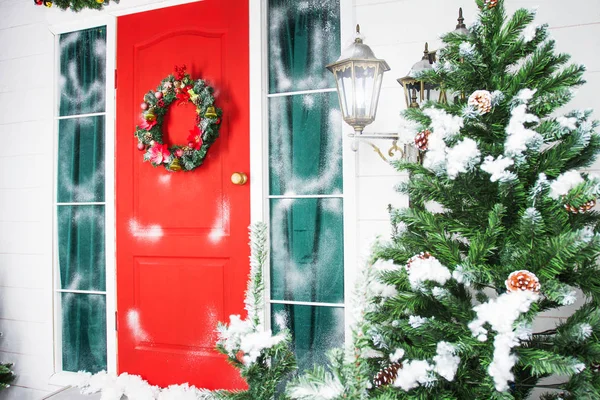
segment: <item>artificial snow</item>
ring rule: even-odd
[[[554,199],[558,199],[560,197],[565,195],[572,189],[580,184],[584,182],[584,180],[579,172],[572,170],[564,173],[558,176],[550,185],[550,191],[549,196]]]
[[[412,328],[416,329],[424,325],[428,320],[427,318],[419,316],[412,315],[410,316],[409,317],[409,324]]]
[[[399,387],[405,391],[408,391],[420,385],[429,385],[435,379],[430,375],[430,371],[434,368],[426,361],[420,360],[412,360],[403,364],[403,368],[399,369],[398,374],[393,384],[395,387]]]
[[[160,225],[156,224],[152,224],[145,226],[141,224],[135,219],[131,218],[129,222],[129,230],[133,237],[153,242],[158,242],[163,235],[163,231]]]
[[[401,144],[414,144],[415,135],[416,136],[420,130],[420,125],[414,121],[406,119],[401,116],[398,126],[398,142]]]
[[[374,280],[370,285],[370,289],[373,296],[385,298],[389,298],[394,297],[399,293],[394,286],[382,283],[378,280]]]
[[[446,212],[446,210],[443,206],[442,204],[433,200],[429,200],[424,203],[424,205],[425,209],[429,212],[433,214],[437,214]]]
[[[559,304],[563,305],[564,306],[573,305],[577,300],[577,292],[574,290],[570,290],[566,288],[559,294],[559,298],[558,300]]]
[[[472,276],[466,272],[463,266],[462,265],[458,265],[452,273],[452,278],[457,281],[457,282],[465,285],[466,286],[470,286]]]
[[[159,175],[158,178],[159,183],[166,186],[169,185],[169,184],[171,180],[172,174],[168,173],[166,173]]]
[[[518,157],[530,147],[539,146],[543,141],[542,135],[524,125],[539,122],[539,118],[534,115],[527,112],[527,102],[535,92],[528,89],[522,89],[517,96],[517,99],[525,103],[516,106],[511,112],[511,117],[506,128],[507,138],[505,143],[504,152],[507,157]]]
[[[533,98],[533,96],[537,91],[537,89],[532,90],[532,89],[525,88],[520,91],[519,92],[516,97],[517,100],[523,103],[526,103]]]
[[[422,286],[422,283],[426,281],[431,281],[439,283],[440,285],[444,285],[447,280],[451,278],[451,274],[447,267],[443,266],[438,260],[433,257],[425,259],[417,258],[412,261],[410,268],[408,268],[409,281],[411,286],[415,290]]]
[[[453,147],[446,150],[447,164],[446,168],[449,179],[455,179],[458,174],[466,172],[472,169],[480,160],[480,152],[475,141],[469,138],[465,138]]]
[[[464,57],[468,57],[472,56],[475,52],[475,46],[471,43],[464,41],[466,42],[462,42],[459,46],[459,52],[460,56]]]
[[[539,26],[533,25],[529,25],[523,30],[522,35],[522,39],[524,43],[525,44],[531,42],[535,37],[538,27]]]
[[[323,382],[321,382],[314,384],[300,384],[292,386],[287,393],[292,399],[303,400],[331,400],[336,399],[343,395],[344,391],[344,387],[337,377],[329,373],[327,373]]]
[[[208,236],[209,241],[213,244],[219,243],[225,235],[224,227],[229,226],[230,216],[230,208],[229,201],[224,200],[222,207],[219,207],[216,217],[211,228],[211,230]]]
[[[405,351],[401,348],[399,348],[389,355],[390,362],[397,362],[401,359],[402,359],[405,353]]]
[[[593,330],[591,325],[587,323],[581,323],[577,325],[577,331],[581,340],[585,340],[592,336]]]
[[[138,310],[130,309],[127,314],[127,325],[132,335],[137,342],[148,341],[150,338],[149,334],[143,329],[140,320],[140,316]]]
[[[434,287],[432,290],[432,296],[438,300],[441,300],[447,297],[450,293],[447,289],[442,288],[438,287]],[[454,278],[454,273],[453,276]]]
[[[460,357],[456,356],[456,347],[448,342],[442,341],[437,344],[436,356],[433,357],[434,365],[433,371],[444,378],[449,381],[453,381],[460,363]]]
[[[128,400],[208,400],[217,398],[210,391],[203,389],[199,389],[186,383],[179,385],[172,385],[166,388],[160,388],[149,384],[140,377],[136,375],[131,375],[124,373],[118,376],[102,371],[93,375],[83,372],[79,372],[77,380],[79,381],[77,385],[80,389],[82,394],[87,395],[101,392],[100,400],[121,400],[123,395],[127,396]]]
[[[276,345],[285,340],[285,335],[283,333],[273,336],[270,330],[265,331],[258,329],[258,330],[241,336],[240,345],[239,349],[244,353],[242,360],[245,365],[249,366],[255,363],[263,350],[271,348]]]
[[[242,320],[239,315],[230,315],[230,321],[229,325],[221,325],[217,328],[219,335],[218,344],[222,345],[230,357],[237,358],[237,351],[240,350],[244,353],[242,357],[242,361],[246,366],[250,366],[255,363],[263,350],[271,348],[286,339],[283,333],[273,336],[270,330],[264,330],[262,326],[254,326],[250,319]]]
[[[431,119],[431,127],[435,135],[430,135],[430,146],[431,144],[431,136],[442,138],[440,139],[450,138],[458,134],[463,126],[464,122],[461,117],[449,114],[442,110],[434,108],[427,108],[422,112]]]
[[[472,309],[477,313],[477,318],[468,325],[473,335],[481,341],[487,341],[488,330],[484,328],[484,324],[489,323],[492,330],[497,332],[494,341],[494,352],[493,359],[488,368],[488,372],[494,381],[496,390],[503,392],[509,389],[508,382],[515,379],[511,369],[516,363],[517,357],[511,353],[512,348],[520,344],[514,324],[520,315],[528,311],[532,303],[539,299],[539,295],[531,291],[516,291],[502,294],[497,298],[476,306]]]
[[[484,172],[491,174],[490,179],[491,182],[495,182],[497,181],[504,182],[514,180],[517,176],[512,172],[506,169],[514,164],[514,160],[508,157],[505,157],[501,155],[496,159],[488,155],[484,160],[480,167]]]
[[[583,363],[577,363],[572,366],[573,370],[576,374],[578,374],[583,371],[586,367],[587,366]]]
[[[572,130],[578,129],[577,128],[577,119],[573,117],[567,117],[561,116],[556,119],[560,126],[567,129]]]

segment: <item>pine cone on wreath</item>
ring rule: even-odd
[[[520,270],[511,273],[505,282],[506,287],[508,292],[525,291],[531,291],[535,293],[538,293],[540,289],[540,285],[539,280],[536,275],[526,270]]]
[[[409,269],[410,269],[412,262],[416,261],[418,259],[424,260],[427,259],[432,258],[432,255],[428,252],[422,252],[412,257],[407,261],[406,268]]]
[[[567,211],[576,214],[584,213],[591,210],[596,204],[596,200],[592,199],[578,207],[573,206],[569,204],[565,204],[564,206]]]
[[[379,387],[388,385],[394,382],[397,377],[399,369],[402,369],[402,364],[398,362],[394,362],[389,365],[378,372],[373,381],[374,387]]]
[[[431,133],[431,131],[427,129],[426,130],[419,132],[415,137],[414,141],[417,148],[422,151],[426,151],[428,148],[428,138]]]

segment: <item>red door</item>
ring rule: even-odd
[[[243,314],[243,299],[248,270],[249,185],[232,185],[231,173],[249,171],[248,62],[248,10],[246,1],[224,0],[206,0],[185,5],[120,17],[117,24],[117,131],[116,158],[118,371],[138,374],[151,383],[162,386],[184,382],[211,389],[244,387],[239,375],[214,348],[216,339],[215,329],[218,321],[227,321],[229,314]],[[146,92],[155,89],[163,78],[174,72],[174,65],[186,65],[193,79],[203,78],[215,89],[216,105],[224,110],[220,137],[210,149],[203,165],[193,172],[169,172],[162,167],[154,168],[137,149],[133,134],[141,111],[140,105]],[[195,108],[192,104],[177,106],[171,106],[164,128],[165,142],[183,145],[195,121]]]

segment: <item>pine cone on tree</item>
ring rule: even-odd
[[[422,151],[426,151],[428,148],[428,138],[431,133],[431,131],[427,129],[426,130],[419,132],[415,137],[414,141],[417,148]]]
[[[575,214],[584,213],[591,210],[596,204],[596,201],[597,200],[593,199],[589,201],[578,207],[573,206],[569,204],[565,204],[564,206],[567,211]]]
[[[416,261],[418,259],[424,260],[427,259],[432,258],[432,255],[428,252],[422,252],[412,257],[407,261],[406,268],[409,269],[410,269],[412,262]]]
[[[394,382],[397,377],[399,369],[402,369],[402,364],[398,362],[394,362],[379,371],[375,377],[373,383],[375,387],[379,387],[388,385]]]
[[[508,278],[505,282],[508,292],[525,291],[531,291],[535,293],[538,293],[540,289],[540,285],[539,280],[536,275],[526,270],[520,270],[511,273]]]
[[[596,373],[600,372],[600,362],[592,362],[590,365],[590,370],[595,373]]]
[[[479,112],[480,114],[484,114],[488,113],[491,109],[491,105],[492,97],[490,92],[486,90],[477,90],[471,94],[468,100],[468,105],[475,107]]]
[[[485,6],[489,9],[493,8],[497,6],[498,0],[485,0],[484,3]]]

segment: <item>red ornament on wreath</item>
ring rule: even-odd
[[[170,75],[163,79],[156,89],[146,93],[140,106],[142,110],[139,123],[134,134],[138,141],[138,149],[144,151],[144,161],[148,161],[154,166],[163,166],[170,171],[190,171],[199,167],[204,161],[210,147],[218,137],[219,133],[222,111],[214,105],[213,89],[202,79],[193,80],[186,70],[185,66],[175,66],[175,75]],[[198,117],[195,121],[188,137],[188,143],[181,145],[170,145],[163,142],[163,122],[170,105],[175,101],[179,104],[190,102],[195,106]]]

